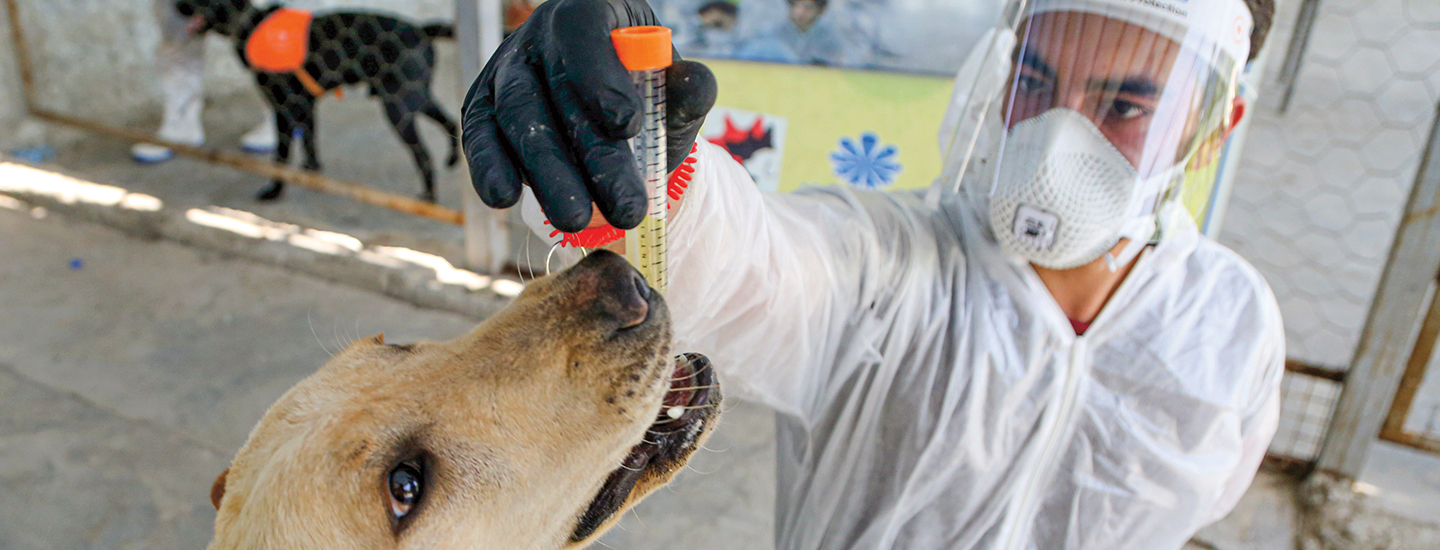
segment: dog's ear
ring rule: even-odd
[[[227,466],[216,478],[210,491],[210,499],[217,512],[219,509],[225,492],[226,480],[229,469]]]

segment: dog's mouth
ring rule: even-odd
[[[685,353],[678,358],[655,422],[648,428],[641,443],[632,448],[618,469],[611,473],[581,518],[570,539],[576,543],[587,539],[626,505],[637,484],[643,480],[675,473],[696,449],[718,413],[721,396],[709,359],[698,353]]]

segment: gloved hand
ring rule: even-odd
[[[618,59],[610,39],[610,30],[622,27],[657,24],[654,14],[645,0],[551,0],[539,6],[517,31],[504,40],[470,89],[462,108],[463,143],[476,192],[487,205],[497,208],[512,207],[520,198],[522,181],[531,186],[546,216],[557,230],[576,233],[590,223],[593,203],[614,227],[628,229],[637,226],[646,212],[646,191],[626,139],[639,133],[643,122],[640,99],[628,73]],[[701,63],[681,61],[677,55],[667,74],[667,153],[671,171],[685,158],[717,93],[713,74]]]

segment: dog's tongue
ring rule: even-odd
[[[204,18],[198,14],[189,18],[186,28],[187,34],[194,35],[199,33],[204,28],[205,22]]]
[[[670,379],[670,388],[663,398],[656,424],[652,426],[651,430],[663,432],[682,427],[688,419],[692,419],[695,415],[689,414],[704,406],[708,401],[715,379],[707,358],[699,354],[687,353],[678,358]]]
[[[694,392],[695,382],[694,384],[695,373],[688,360],[681,358],[675,362],[675,366],[670,379],[670,388],[664,397],[661,414],[665,415],[668,409],[672,407],[684,407],[688,405]]]

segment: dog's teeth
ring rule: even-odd
[[[666,411],[666,415],[671,419],[678,419],[683,415],[684,411],[682,407],[678,406],[673,406]]]

